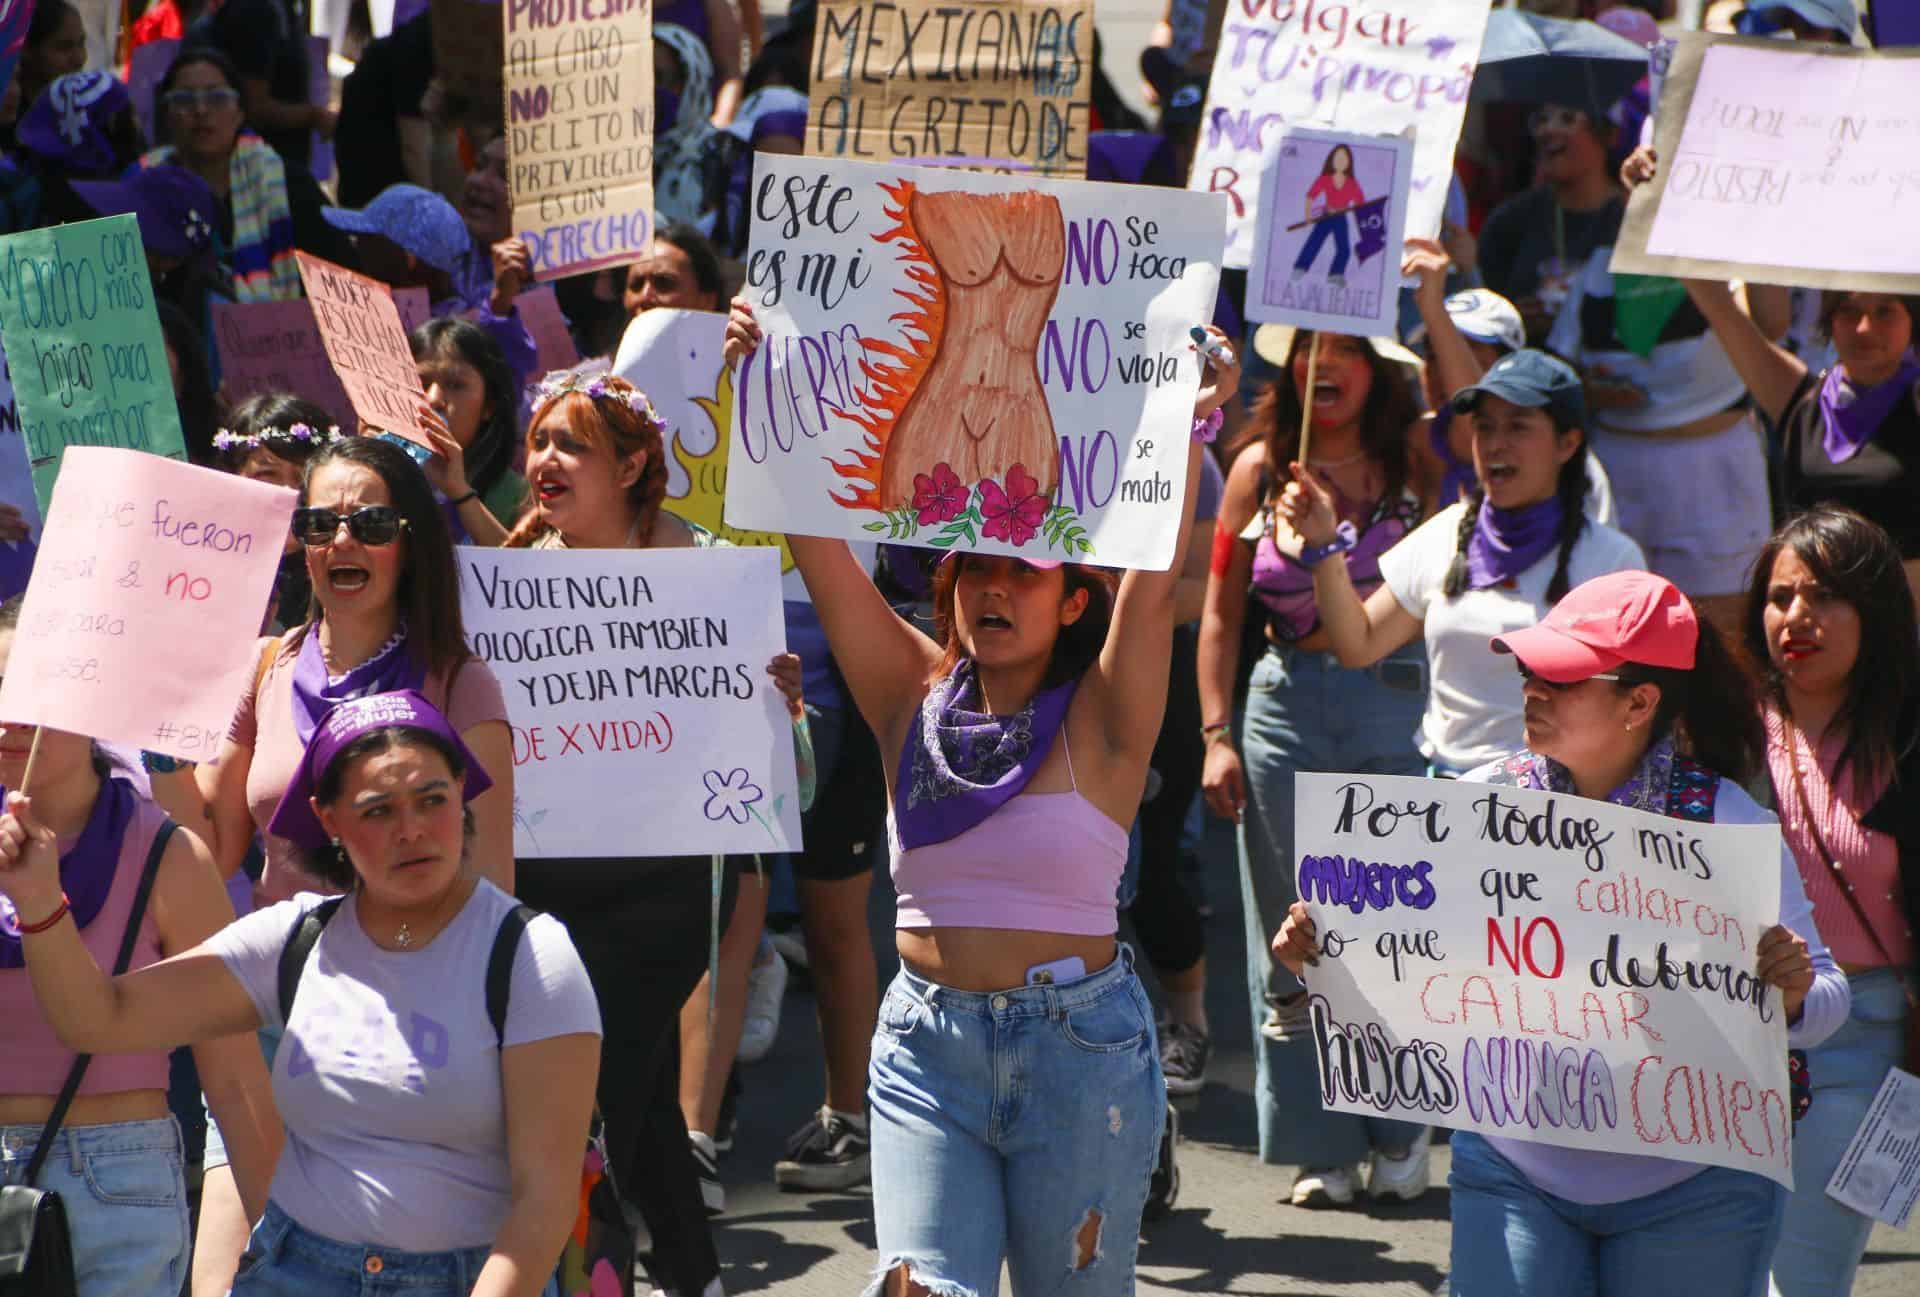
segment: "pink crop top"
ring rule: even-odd
[[[1065,724],[1059,730],[1073,791],[1049,794],[1024,792],[1014,796],[982,822],[952,838],[908,851],[901,847],[890,810],[888,825],[892,877],[897,895],[896,928],[969,927],[1101,936],[1117,933],[1117,893],[1128,855],[1129,833],[1078,792]]]
[[[38,1005],[27,968],[0,970],[0,1023],[5,1023],[5,1048],[0,1050],[0,1093],[19,1095],[58,1095],[75,1057],[75,1051],[60,1042]],[[158,806],[142,797],[124,834],[114,880],[104,907],[80,934],[99,967],[110,972],[117,955],[148,853],[166,814]],[[169,1080],[169,1058],[165,1050],[133,1054],[104,1053],[93,1056],[79,1093],[83,1095],[142,1090],[166,1090]],[[162,958],[150,902],[129,962],[130,971],[152,964]],[[63,839],[61,846],[70,849],[73,841]]]

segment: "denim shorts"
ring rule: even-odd
[[[1084,978],[987,994],[951,990],[901,969],[881,1003],[870,1066],[873,1197],[879,1265],[869,1295],[879,1291],[887,1273],[905,1264],[917,1282],[945,1297],[993,1297],[1004,1260],[1016,1295],[1071,1290],[1086,1297],[1122,1297],[1133,1292],[1140,1220],[1166,1116],[1166,1099],[1151,1008],[1123,945],[1110,965]]]
[[[73,1240],[79,1291],[87,1297],[179,1297],[187,1270],[190,1238],[182,1137],[176,1120],[169,1118],[66,1128],[56,1134],[54,1148],[41,1173],[36,1187],[60,1194]],[[42,1126],[0,1126],[0,1184],[21,1185],[39,1138]]]
[[[253,1231],[235,1277],[229,1297],[467,1297],[493,1249],[487,1246],[422,1253],[343,1243],[304,1229],[271,1200]],[[558,1294],[557,1278],[543,1290],[544,1297]]]

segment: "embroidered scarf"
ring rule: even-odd
[[[1065,718],[1079,679],[1038,692],[1021,711],[1005,718],[980,710],[975,664],[964,658],[949,676],[932,687],[915,718],[897,773],[894,813],[900,846],[910,849],[946,841],[976,826],[1025,788],[1047,756]]]
[[[71,849],[61,853],[59,873],[76,924],[84,930],[100,913],[110,896],[121,854],[122,841],[136,809],[137,799],[133,786],[122,778],[103,779],[88,821]],[[25,966],[18,918],[10,901],[0,896],[0,969],[17,969]]]
[[[373,656],[334,681],[329,675],[320,646],[317,626],[308,629],[292,674],[293,717],[297,736],[304,749],[321,719],[338,702],[374,694],[421,688],[425,673],[410,651],[404,624],[398,633]]]
[[[283,162],[278,153],[254,132],[244,129],[237,135],[229,169],[229,200],[232,211],[234,236],[229,258],[237,301],[246,302],[299,299],[303,293],[294,256],[293,224]],[[153,167],[178,161],[173,146],[165,146],[141,157],[141,167]]]
[[[1819,403],[1823,428],[1823,447],[1829,459],[1836,464],[1847,462],[1869,441],[1901,399],[1920,382],[1920,363],[1908,354],[1897,372],[1887,380],[1867,388],[1859,388],[1843,375],[1842,367],[1836,366],[1828,371],[1820,386]]]
[[[1554,549],[1564,510],[1557,495],[1542,502],[1517,510],[1497,509],[1484,499],[1467,550],[1469,589],[1481,589],[1505,583],[1523,573]]]

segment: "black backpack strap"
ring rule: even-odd
[[[514,966],[522,936],[530,921],[538,912],[524,904],[518,904],[501,919],[491,950],[486,971],[485,992],[487,1014],[496,1034],[497,1043],[504,1048],[504,1032]]]
[[[332,919],[345,898],[337,896],[328,899],[301,915],[292,926],[280,956],[277,972],[277,996],[283,1029],[289,1021],[302,972],[323,930]]]
[[[115,978],[126,972],[146,914],[154,884],[168,844],[178,826],[168,817],[158,828],[144,864],[112,973]],[[92,1055],[83,1053],[77,1055],[29,1162],[23,1183],[27,1187],[33,1187],[51,1152],[53,1139],[60,1128],[81,1085]]]

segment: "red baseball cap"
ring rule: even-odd
[[[1493,651],[1517,656],[1528,669],[1551,683],[1574,683],[1630,663],[1670,669],[1691,669],[1695,663],[1700,628],[1694,609],[1684,595],[1668,580],[1644,571],[1621,571],[1594,578],[1571,590],[1538,624],[1491,640]]]

